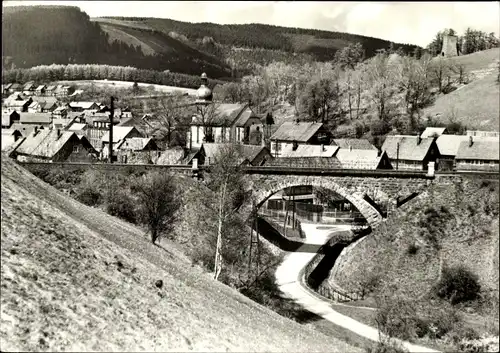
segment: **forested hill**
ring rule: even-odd
[[[104,64],[183,73],[197,76],[203,71],[213,78],[238,77],[252,73],[257,64],[265,65],[275,61],[290,62],[331,61],[336,51],[357,41],[362,44],[366,57],[372,57],[378,49],[400,48],[407,53],[413,52],[417,46],[406,44],[392,43],[386,40],[344,33],[281,27],[259,24],[233,25],[221,25],[210,23],[191,23],[155,18],[91,18],[77,7],[67,6],[3,7],[2,30],[3,67],[9,69],[14,67],[23,68],[40,65],[61,64]]]
[[[375,56],[377,49],[390,48],[391,42],[386,40],[353,34],[310,29],[292,28],[261,24],[224,25],[209,23],[192,23],[177,21],[169,19],[124,17],[104,17],[93,19],[98,22],[161,31],[167,33],[174,32],[192,42],[201,41],[205,38],[205,42],[212,40],[219,44],[234,47],[275,50],[313,54],[317,60],[330,60],[335,51],[351,43],[358,42],[362,44],[367,57]],[[412,53],[417,46],[409,44],[392,43],[395,49],[401,47],[404,52]]]
[[[163,41],[162,45],[171,49],[145,54],[138,45],[131,44],[118,40],[110,40],[109,36],[98,23],[90,21],[89,16],[77,7],[63,6],[21,6],[17,7],[4,7],[2,17],[2,34],[3,68],[22,67],[29,67],[46,64],[102,64],[126,66],[163,71],[168,70],[175,72],[199,75],[201,69],[212,77],[220,77],[229,76],[230,72],[228,66],[213,56],[199,51],[167,35],[159,35]]]

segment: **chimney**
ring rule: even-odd
[[[420,144],[422,139],[420,134],[418,134],[417,137],[417,145],[419,145]]]
[[[324,152],[326,151],[324,144],[321,144],[321,151]]]
[[[349,150],[351,153],[352,149],[352,145],[349,145]]]
[[[469,136],[469,147],[472,147],[473,143],[473,137],[471,136]]]
[[[61,136],[61,130],[59,129],[55,130],[57,131],[57,138],[58,140]]]
[[[34,135],[35,137],[38,132],[38,126],[35,126],[34,129]]]

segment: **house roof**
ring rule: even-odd
[[[499,138],[495,139],[491,139],[473,140],[472,146],[469,146],[469,141],[463,141],[460,143],[455,159],[474,160],[499,160]]]
[[[237,144],[233,144],[234,147],[239,151],[240,155],[240,163],[247,159],[251,164],[254,160],[263,149],[268,149],[264,146],[251,145]],[[202,146],[205,152],[205,156],[212,159],[216,157],[222,147],[232,145],[228,143],[203,143]]]
[[[57,107],[54,111],[54,113],[58,113],[60,112],[67,111],[67,107],[61,106],[59,107]]]
[[[469,141],[469,137],[464,135],[450,135],[444,134],[439,136],[436,141],[439,151],[441,155],[452,156],[456,155],[461,142],[465,141]]]
[[[240,114],[236,119],[234,123],[235,126],[239,127],[243,127],[247,123],[249,119],[254,118],[261,119],[247,106],[245,106],[245,107]]]
[[[24,124],[24,125],[19,123],[15,123],[11,125],[10,129],[14,129],[20,131],[24,137],[28,135],[34,130],[37,125]]]
[[[35,89],[37,90],[41,90],[46,88],[46,86],[44,85],[40,85]]]
[[[4,85],[3,86],[4,89],[8,89],[11,88],[12,84],[13,83],[8,83]]]
[[[22,85],[18,83],[13,83],[11,87],[9,88],[14,89],[20,89],[18,88],[22,87]]]
[[[266,166],[296,167],[321,168],[342,168],[342,166],[338,160],[334,157],[329,158],[319,157],[290,157],[288,158],[275,158],[271,160],[266,161],[265,167]]]
[[[94,102],[84,101],[77,102],[79,101],[74,101],[69,103],[69,107],[72,108],[80,108],[84,110],[90,109],[94,104],[98,106],[98,103]]]
[[[20,122],[26,124],[47,124],[52,122],[52,117],[51,113],[20,113]]]
[[[7,136],[18,135],[22,135],[20,131],[15,129],[10,128],[8,129],[1,129],[1,134]]]
[[[119,142],[128,136],[134,130],[138,132],[138,131],[135,127],[123,126],[118,126],[118,125],[113,127],[113,143],[115,143]],[[102,142],[108,142],[109,144],[109,131],[107,131],[103,136],[101,139]]]
[[[339,148],[335,156],[341,164],[342,168],[363,169],[376,169],[380,162],[382,155],[378,157],[378,150],[370,149],[359,149]]]
[[[335,145],[340,147],[341,148],[347,149],[352,146],[352,149],[369,150],[370,149],[377,150],[377,148],[370,143],[367,139],[357,139],[347,138],[344,138],[340,139],[333,139],[331,145]]]
[[[47,87],[46,90],[47,91],[51,91],[56,89],[56,86],[55,85],[51,85]]]
[[[418,145],[417,142],[418,136],[400,135],[393,135],[391,136],[387,136],[381,149],[383,151],[385,151],[390,159],[394,159],[398,158],[401,160],[423,161],[429,150],[433,142],[433,138],[422,138],[420,143]],[[398,142],[399,144],[399,153],[398,150]]]
[[[158,148],[156,144],[151,138],[135,137],[133,138],[127,138],[123,139],[121,143],[116,147],[119,149],[130,150],[135,151],[139,151],[143,150],[147,147],[152,150],[157,150]]]
[[[309,145],[299,145],[295,151],[293,151],[293,146],[287,146],[287,148],[284,148],[280,156],[284,158],[297,157],[295,158],[302,157],[333,157],[339,148],[338,146],[331,146]]]
[[[88,126],[84,123],[73,123],[68,127],[68,131],[72,131],[77,132],[85,130],[85,128]]]
[[[270,138],[272,140],[289,141],[306,142],[317,133],[319,129],[323,127],[323,123],[305,122],[284,122],[278,129]]]
[[[443,135],[446,129],[445,127],[427,127],[421,135],[422,138],[426,138],[430,137],[439,136]]]
[[[205,122],[210,126],[232,126],[233,124],[247,106],[246,104],[233,104],[225,103],[223,104],[218,104],[217,106],[213,106],[208,109],[215,109],[215,113],[214,111],[210,116],[205,118],[210,121]],[[202,124],[201,116],[195,115],[193,118],[191,125]]]
[[[51,158],[60,151],[63,146],[74,136],[76,136],[74,132],[64,131],[59,131],[60,135],[58,138],[58,130],[53,130],[45,129],[43,130],[39,130],[36,134],[32,133],[28,135],[23,143],[17,148],[17,153],[47,158]]]
[[[17,107],[19,108],[24,106],[28,103],[30,102],[29,98],[28,100],[11,100],[7,102],[6,103],[7,106],[16,108]]]

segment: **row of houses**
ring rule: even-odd
[[[71,86],[63,85],[54,85],[36,84],[32,81],[24,84],[12,83],[2,84],[1,88],[2,96],[7,95],[14,93],[23,93],[30,96],[49,96],[60,97],[60,98],[69,96],[76,92]]]

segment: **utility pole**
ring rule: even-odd
[[[396,161],[396,170],[398,170],[399,153],[399,151],[400,144],[398,141],[397,146],[397,154],[396,158],[397,156]]]
[[[108,151],[109,155],[108,157],[108,161],[110,164],[113,163],[113,127],[114,107],[114,102],[115,98],[111,96],[110,99],[111,100],[110,107],[110,117],[109,136],[109,142]]]

